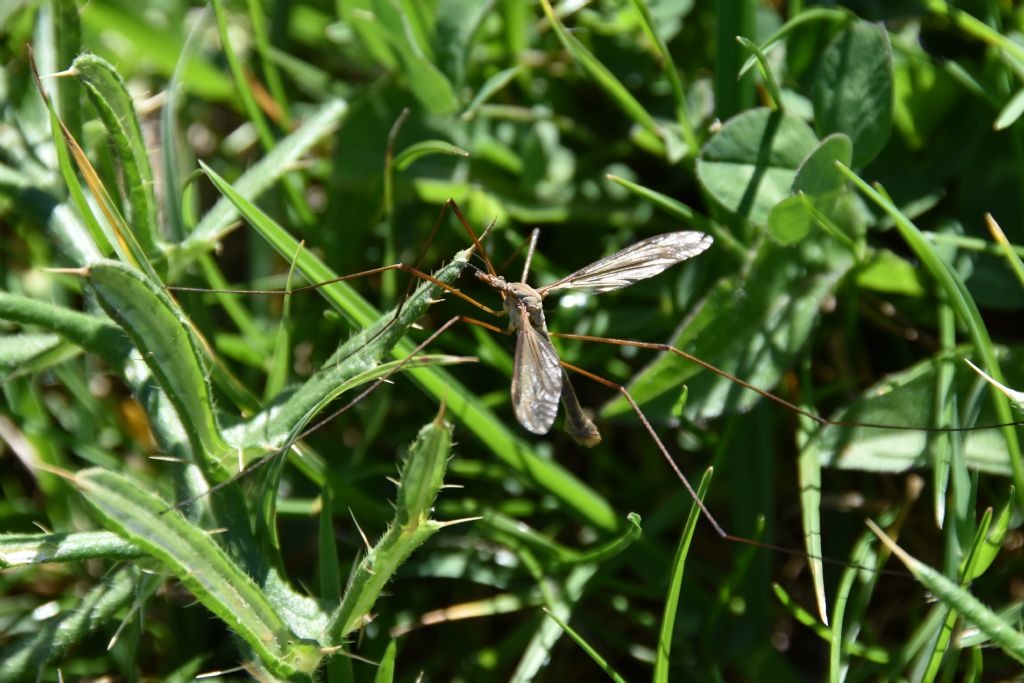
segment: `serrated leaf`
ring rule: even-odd
[[[451,447],[451,426],[439,417],[422,428],[409,451],[408,458],[402,469],[398,508],[394,520],[378,543],[368,551],[365,557],[354,570],[341,605],[332,616],[327,631],[333,642],[338,642],[359,627],[400,565],[406,561],[411,553],[442,528],[444,524],[428,519],[424,505],[435,498],[441,486]]]
[[[225,481],[230,475],[233,450],[221,436],[213,410],[202,353],[195,345],[195,339],[186,329],[188,322],[163,290],[152,285],[148,278],[126,264],[112,261],[101,261],[89,267],[88,278],[104,311],[121,327],[141,354],[157,381],[175,407],[192,444],[197,461],[215,481]]]
[[[76,72],[109,134],[119,158],[130,209],[127,222],[139,244],[150,258],[158,256],[161,250],[158,223],[158,213],[153,172],[149,160],[149,155],[132,99],[123,80],[114,67],[101,57],[87,53],[76,58],[70,68]]]
[[[288,677],[314,672],[320,660],[319,646],[292,633],[252,579],[234,563],[206,531],[192,524],[176,511],[168,511],[168,504],[139,483],[119,474],[98,468],[77,472],[73,481],[104,522],[107,527],[157,559],[180,580],[201,603],[217,615],[259,655],[264,664],[278,675]]]

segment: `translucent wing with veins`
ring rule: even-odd
[[[563,289],[578,289],[601,293],[621,288],[658,274],[674,264],[697,255],[709,248],[713,241],[712,236],[696,231],[682,231],[653,236],[599,260],[553,283],[537,289],[541,296]]]
[[[512,403],[517,419],[523,427],[535,434],[546,434],[554,423],[562,390],[562,371],[557,354],[548,336],[546,329],[538,329],[531,321],[526,309],[522,307],[520,312],[519,327],[515,352],[511,393]]]

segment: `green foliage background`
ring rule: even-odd
[[[967,357],[998,382],[1019,388],[1024,176],[1022,11],[1011,4],[923,2],[829,4],[670,0],[547,4],[513,0],[154,3],[57,0],[0,7],[0,227],[2,231],[0,463],[0,680],[117,677],[174,681],[241,665],[240,678],[351,681],[502,680],[996,680],[1019,674],[1021,462],[1014,417],[1009,400],[961,361]],[[530,227],[542,228],[528,281],[543,285],[650,234],[690,228],[716,238],[708,253],[619,292],[547,300],[551,331],[670,344],[816,414],[901,429],[822,426],[674,354],[574,340],[555,342],[566,361],[627,387],[694,487],[708,466],[706,504],[726,531],[798,554],[723,540],[691,513],[692,500],[623,396],[582,376],[573,380],[583,405],[593,407],[605,440],[588,451],[557,430],[537,439],[518,427],[508,402],[513,341],[460,323],[452,326],[413,363],[402,360],[449,318],[485,313],[393,270],[286,297],[167,291],[166,286],[282,290],[400,262],[424,268],[495,309],[500,299],[463,269],[470,238],[449,211],[428,239],[446,201],[453,198],[477,233],[494,223],[485,247],[509,278],[518,280]],[[862,522],[872,518],[926,567],[892,559]],[[231,475],[288,445],[295,448],[237,482]],[[309,435],[306,429],[359,397],[356,404]],[[970,433],[915,430],[983,425]],[[993,238],[986,212],[1006,234]]]

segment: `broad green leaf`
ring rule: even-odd
[[[909,58],[898,50],[894,54],[894,127],[910,150],[923,150],[932,143],[937,132],[941,135],[941,130],[951,112],[963,96],[963,88],[943,65],[932,60]]]
[[[812,230],[814,223],[814,219],[803,198],[799,196],[790,196],[777,203],[770,211],[767,227],[770,235],[779,244],[785,246],[796,244],[805,238]]]
[[[835,161],[850,164],[852,148],[849,138],[837,133],[822,140],[800,165],[793,182],[792,191],[796,194],[776,204],[770,213],[768,225],[769,234],[782,245],[796,244],[812,230],[819,214],[830,219],[827,224],[835,224],[837,203],[845,192],[846,178],[835,168]],[[849,240],[842,240],[849,245]]]
[[[766,242],[751,269],[719,281],[693,314],[672,345],[762,389],[771,390],[802,349],[817,319],[821,304],[850,265],[848,258],[840,251],[821,250],[822,241],[808,241],[801,245],[802,253]],[[673,354],[667,353],[634,377],[628,388],[641,405],[668,392],[675,393],[683,383],[688,383],[689,394],[684,413],[689,420],[701,420],[736,411],[747,411],[761,396]],[[604,406],[602,416],[609,417],[629,412],[630,408],[623,398]]]
[[[902,427],[897,430],[851,427],[823,426],[813,437],[824,466],[867,471],[899,472],[932,467],[926,452],[930,434],[918,430],[933,426],[935,379],[938,364],[944,361],[938,357],[925,360],[867,389],[859,398],[831,416],[833,420],[866,422]],[[983,429],[962,434],[964,454],[968,468],[1006,477],[1012,472],[1003,437],[999,430]],[[946,361],[955,364],[954,392],[963,395],[976,379],[970,369],[957,357]],[[979,426],[995,424],[998,420],[989,401],[985,402],[975,424]],[[1009,368],[1019,352],[1001,354]],[[968,351],[965,347],[958,347],[957,352],[960,357]]]
[[[859,22],[848,27],[834,38],[822,56],[815,81],[815,120],[818,131],[823,136],[838,132],[845,133],[853,142],[853,168],[862,167],[876,157],[888,139],[893,122],[893,65],[891,48],[887,32],[882,26]]]
[[[914,297],[922,297],[926,291],[919,269],[902,257],[887,249],[881,249],[872,253],[867,260],[857,271],[856,280],[858,286],[886,294],[896,294]]]
[[[794,192],[803,192],[811,196],[823,195],[843,190],[846,185],[846,178],[836,167],[836,161],[849,165],[853,150],[852,142],[849,137],[841,133],[836,133],[825,137],[803,161],[797,171],[792,188]]]
[[[786,114],[765,109],[754,109],[742,113],[727,121],[720,131],[705,144],[696,165],[697,175],[702,186],[720,204],[729,211],[757,225],[763,225],[767,222],[771,208],[789,194],[798,168],[817,143],[815,134],[804,122]]]

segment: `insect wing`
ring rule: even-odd
[[[520,309],[520,326],[516,344],[511,392],[512,403],[517,419],[524,428],[535,434],[547,434],[555,420],[562,388],[562,371],[557,354],[545,330],[539,330],[531,324],[527,310]]]
[[[653,236],[597,261],[557,281],[538,290],[542,296],[561,289],[583,289],[597,294],[621,288],[658,274],[674,264],[697,255],[709,248],[714,240],[709,235],[695,231],[682,231]]]

